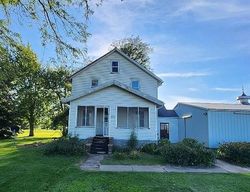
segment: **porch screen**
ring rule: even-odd
[[[117,114],[117,127],[120,128],[128,128],[132,129],[137,128],[149,128],[149,110],[148,108],[134,107],[118,107]]]
[[[77,117],[77,126],[94,126],[94,106],[78,106]]]

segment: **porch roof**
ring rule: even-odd
[[[140,91],[133,89],[130,87],[126,85],[114,80],[114,81],[107,82],[100,85],[94,88],[92,88],[88,91],[86,91],[78,95],[70,96],[66,98],[63,98],[62,101],[63,103],[67,103],[69,102],[80,98],[86,96],[104,89],[109,87],[114,86],[126,91],[144,99],[151,102],[157,104],[155,105],[160,106],[164,105],[164,103],[156,98],[153,97]]]

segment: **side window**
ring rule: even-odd
[[[119,71],[119,62],[117,61],[112,61],[112,71],[110,72],[114,73],[118,73]]]
[[[136,90],[139,90],[140,88],[140,83],[138,79],[132,79],[131,82],[131,87]]]
[[[97,86],[98,86],[98,80],[97,79],[93,79],[91,83],[91,87],[93,88]]]

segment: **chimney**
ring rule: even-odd
[[[237,99],[238,100],[240,104],[245,105],[250,105],[249,101],[248,101],[250,98],[250,96],[248,96],[244,93],[244,89],[242,89],[242,95],[238,96]]]

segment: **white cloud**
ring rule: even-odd
[[[246,3],[241,3],[236,1],[230,0],[232,1],[226,0],[215,1],[207,0],[194,0],[186,2],[185,2],[179,5],[179,7],[173,12],[172,12],[169,16],[177,17],[186,15],[190,15],[194,16],[197,20],[203,21],[214,20],[237,18],[243,17],[250,16],[250,5]]]
[[[242,90],[238,88],[233,88],[219,87],[215,87],[217,88],[212,88],[212,90],[226,92],[239,92]]]
[[[188,90],[194,92],[199,90],[199,89],[191,87],[189,88],[188,89]]]
[[[172,78],[179,77],[183,78],[198,77],[207,76],[211,75],[211,74],[203,72],[204,73],[200,72],[190,72],[180,73],[176,73],[172,72],[174,73],[161,73],[157,74],[157,76],[162,77],[174,77]]]

